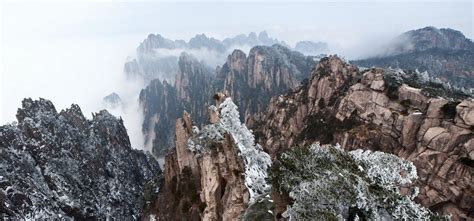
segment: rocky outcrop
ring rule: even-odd
[[[152,206],[148,215],[159,220],[238,220],[245,212],[251,202],[262,193],[254,190],[265,190],[260,184],[265,183],[266,167],[270,163],[269,156],[263,153],[253,142],[253,138],[245,136],[249,131],[240,124],[238,114],[230,100],[224,101],[222,94],[217,96],[219,108],[212,106],[215,119],[213,123],[205,126],[200,130],[194,126],[189,114],[185,112],[182,118],[176,120],[176,141],[175,150],[166,157],[164,173],[164,181],[158,197]],[[242,159],[248,156],[248,150],[257,158],[254,165],[250,165],[247,159]],[[248,174],[249,169],[258,175]],[[226,109],[233,114],[227,115]],[[226,104],[219,105],[222,101]]]
[[[343,149],[350,150],[361,148],[392,153],[414,162],[420,178],[416,185],[420,188],[420,193],[416,201],[437,212],[453,215],[454,220],[474,218],[472,207],[474,199],[472,180],[474,171],[473,166],[473,132],[472,121],[474,102],[469,97],[462,100],[435,96],[429,83],[415,83],[404,76],[409,74],[404,72],[385,69],[371,69],[361,72],[353,65],[346,64],[334,56],[321,60],[309,81],[286,95],[272,98],[267,112],[257,115],[249,121],[264,149],[274,157],[287,148],[318,142],[325,144],[340,144]],[[396,85],[392,79],[398,79]]]
[[[121,119],[116,118],[104,110],[93,115],[93,119],[89,120],[84,117],[79,107],[75,105],[58,113],[50,101],[43,99],[37,100],[25,99],[17,113],[18,123],[0,126],[0,219],[60,219],[66,217],[81,220],[94,220],[110,218],[119,219],[135,219],[140,216],[144,202],[141,197],[143,188],[146,182],[156,176],[160,176],[160,169],[157,162],[150,154],[146,154],[141,151],[132,149],[126,130]]]
[[[325,143],[332,138],[329,131],[322,133],[329,128],[318,128],[315,132],[308,121],[314,122],[333,121],[328,114],[322,114],[318,116],[311,117],[313,114],[324,110],[326,106],[334,106],[338,98],[349,88],[350,84],[358,80],[358,74],[356,66],[345,64],[336,57],[322,59],[313,73],[309,81],[305,81],[303,84],[296,88],[286,96],[280,95],[271,99],[268,109],[264,114],[260,113],[249,119],[248,124],[250,128],[255,128],[256,135],[260,140],[267,152],[274,156],[279,152],[291,147],[302,141],[308,141],[311,137],[311,141],[317,138]]]

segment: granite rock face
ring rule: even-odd
[[[248,58],[241,50],[236,50],[228,57],[227,61],[222,67],[217,74],[216,84],[218,89],[226,92],[236,103],[240,108],[240,115],[242,120],[246,120],[248,116],[265,110],[271,97],[284,93],[297,85],[305,78],[316,62],[310,57],[306,57],[299,53],[278,45],[270,47],[256,46],[250,52]]]
[[[184,53],[179,58],[179,69],[176,76],[174,86],[156,80],[152,81],[148,87],[142,90],[140,97],[140,102],[144,109],[145,115],[143,129],[149,143],[153,145],[153,152],[157,155],[163,156],[165,151],[172,148],[174,136],[173,128],[174,122],[184,110],[190,114],[198,126],[206,124],[209,114],[207,107],[212,103],[212,95],[219,91],[224,91],[227,96],[231,97],[240,108],[239,111],[242,122],[246,120],[251,115],[265,110],[271,97],[286,92],[303,80],[311,70],[315,63],[312,57],[307,57],[297,52],[292,51],[282,46],[275,45],[270,47],[264,46],[258,46],[253,48],[248,56],[240,50],[235,50],[227,59],[227,63],[213,71],[204,63],[199,61],[194,56]]]
[[[104,110],[94,115],[92,120],[85,119],[78,105],[74,105],[58,113],[50,101],[43,99],[38,100],[24,99],[17,113],[18,124],[0,126],[0,217],[7,219],[33,219],[70,217],[76,219],[104,219],[111,217],[122,219],[137,219],[141,214],[143,202],[141,197],[143,188],[146,182],[161,173],[157,162],[151,155],[132,148],[122,120],[115,117]]]
[[[249,121],[264,149],[273,156],[276,156],[287,148],[319,142],[323,144],[340,144],[343,149],[350,150],[360,148],[391,153],[414,162],[420,178],[415,184],[421,189],[416,201],[433,210],[445,214],[452,214],[455,220],[474,218],[472,207],[474,202],[473,185],[473,141],[474,137],[472,123],[474,103],[471,98],[451,98],[434,96],[429,84],[415,84],[411,81],[400,81],[396,84],[393,83],[393,76],[403,76],[408,74],[386,69],[371,69],[361,72],[353,65],[346,64],[334,56],[321,60],[309,81],[285,95],[272,98],[267,112],[256,115]]]

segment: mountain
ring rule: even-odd
[[[253,136],[247,128],[240,123],[237,109],[230,99],[226,99],[222,96],[216,96],[219,108],[212,106],[212,124],[204,126],[200,129],[194,125],[189,115],[185,112],[183,117],[176,121],[176,148],[166,158],[164,178],[164,183],[160,188],[160,193],[152,205],[148,215],[163,220],[235,220],[245,213],[249,203],[252,204],[269,192],[269,187],[265,180],[270,162],[270,156],[263,152],[259,146],[254,143]]]
[[[253,133],[241,122],[237,106],[221,92],[214,96],[217,106],[210,106],[209,124],[200,128],[194,124],[188,113],[176,121],[176,146],[166,158],[164,178],[157,196],[152,201],[144,216],[152,220],[282,220],[323,220],[340,218],[347,219],[358,217],[362,219],[386,220],[395,219],[444,219],[415,203],[408,197],[403,197],[397,189],[400,184],[411,184],[416,178],[416,169],[411,162],[381,152],[357,151],[346,153],[337,147],[324,148],[314,144],[301,152],[288,152],[277,165],[272,165],[271,157],[255,142]],[[293,203],[282,206],[277,193],[288,192]],[[416,196],[416,190],[410,197]]]
[[[149,85],[140,92],[139,100],[140,104],[143,108],[144,119],[142,129],[146,139],[146,145],[151,146],[154,154],[158,156],[164,156],[165,152],[173,146],[175,121],[180,117],[185,109],[194,115],[200,122],[204,122],[208,116],[206,107],[211,101],[213,91],[212,84],[213,74],[211,69],[206,65],[189,54],[183,53],[179,58],[179,68],[174,85],[169,84],[166,80],[162,82],[158,79],[151,81]]]
[[[394,55],[413,52],[419,52],[424,51],[435,48],[441,49],[460,50],[474,50],[474,43],[469,39],[468,39],[459,31],[447,28],[443,28],[439,29],[435,27],[429,26],[424,28],[423,28],[406,32],[394,39],[386,49],[385,54],[388,55]]]
[[[227,38],[222,41],[222,43],[232,50],[232,46],[233,47],[246,45],[251,47],[259,45],[264,46],[270,46],[276,44],[287,46],[285,42],[269,37],[268,33],[266,31],[262,31],[257,35],[256,33],[252,32],[247,35],[242,34],[231,38]]]
[[[241,49],[245,50],[256,46],[271,46],[277,44],[291,49],[286,43],[277,39],[269,37],[268,33],[262,30],[258,35],[252,31],[249,35],[242,34],[220,40],[201,34],[196,35],[187,42],[183,40],[174,40],[168,39],[159,34],[150,34],[139,46],[136,51],[137,57],[128,61],[124,64],[124,71],[128,78],[137,78],[142,79],[148,82],[158,78],[172,83],[178,70],[178,59],[182,52],[189,54],[211,67],[215,67],[225,62],[229,53],[236,49]],[[318,55],[323,52],[327,51],[327,43],[306,41],[304,42],[299,42],[294,50],[299,51],[306,55]]]
[[[359,149],[378,151],[393,154],[413,162],[417,169],[419,178],[414,184],[420,189],[415,201],[432,210],[445,214],[452,214],[454,219],[470,219],[474,217],[471,207],[474,201],[472,177],[473,173],[474,111],[474,103],[471,97],[444,84],[426,78],[415,72],[407,72],[399,70],[374,68],[361,71],[355,66],[345,63],[335,55],[321,60],[308,81],[286,94],[272,98],[267,111],[253,116],[247,124],[254,131],[257,141],[274,159],[278,159],[285,152],[300,146],[306,146],[316,142],[333,145],[340,144],[340,148],[349,151]],[[290,203],[284,195],[275,198],[284,205]]]
[[[142,212],[142,208],[146,203],[142,194],[145,185],[148,181],[161,176],[161,172],[157,162],[151,155],[132,148],[122,120],[115,117],[104,110],[92,115],[93,119],[89,120],[84,117],[79,106],[73,104],[70,108],[57,112],[52,102],[44,99],[35,100],[24,99],[17,113],[17,123],[0,126],[0,218],[8,220],[39,219],[53,219],[71,218],[79,220],[96,220],[110,218],[131,220],[139,218]]]
[[[191,114],[197,125],[203,125],[207,120],[209,112],[207,108],[212,102],[212,95],[219,91],[225,91],[241,108],[239,112],[242,120],[251,115],[265,110],[271,97],[286,92],[304,79],[316,62],[312,57],[308,57],[279,45],[270,46],[256,46],[250,50],[249,56],[239,50],[235,50],[227,59],[226,63],[214,71],[205,64],[190,54],[182,53],[178,60],[179,65],[174,86],[159,80],[152,81],[140,94],[140,103],[144,110],[144,118],[143,129],[147,142],[152,144],[154,153],[162,156],[166,150],[172,148],[174,134],[173,129],[175,120],[179,117],[184,110]]]
[[[382,67],[388,67],[415,70],[416,69],[422,72],[427,71],[432,77],[436,77],[455,86],[470,89],[474,88],[474,65],[473,61],[474,55],[474,43],[460,32],[452,29],[438,29],[434,27],[426,27],[421,29],[409,31],[401,35],[395,39],[388,45],[383,48],[381,53],[372,57],[350,62],[360,66],[369,67],[375,66]]]
[[[145,146],[153,150],[153,154],[160,156],[163,156],[166,149],[172,142],[174,131],[174,119],[178,118],[182,112],[182,107],[177,98],[176,91],[173,86],[165,81],[161,82],[161,80],[157,79],[150,82],[146,88],[142,89],[139,96],[140,104],[143,108],[143,112],[144,120],[142,126],[142,131],[145,137]],[[161,149],[157,149],[156,147],[162,147]]]
[[[105,107],[113,109],[124,106],[123,105],[123,103],[120,97],[117,93],[114,92],[106,96],[102,99],[102,101]]]
[[[187,42],[183,40],[171,40],[164,37],[159,34],[151,34],[141,43],[137,49],[137,58],[131,60],[125,63],[124,67],[124,71],[127,76],[133,78],[142,78],[147,82],[158,78],[162,80],[166,80],[173,82],[178,69],[178,59],[181,53],[185,52],[192,55],[212,67],[220,64],[224,62],[228,53],[238,47],[252,47],[258,45],[265,45],[269,46],[275,44],[287,45],[283,42],[269,37],[267,33],[263,30],[258,36],[253,32],[248,35],[241,34],[231,38],[226,38],[221,41],[217,39],[201,34],[196,35]]]
[[[228,56],[227,62],[218,71],[215,84],[218,91],[225,91],[241,108],[239,111],[243,121],[248,116],[265,110],[268,103],[271,97],[277,95],[284,93],[295,86],[306,77],[316,62],[312,57],[308,57],[279,45],[274,45],[270,47],[262,46],[257,46],[251,49],[248,57],[241,50],[235,50],[232,54]]]

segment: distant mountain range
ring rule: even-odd
[[[418,70],[421,72],[427,71],[430,76],[436,77],[457,87],[463,87],[469,90],[474,90],[474,43],[459,31],[451,29],[440,29],[433,27],[425,27],[425,28],[409,31],[404,33],[396,38],[383,48],[380,53],[369,58],[353,61],[352,63],[365,67],[370,67],[374,66]]]
[[[294,87],[307,78],[319,58],[305,55],[292,50],[282,41],[269,37],[265,31],[258,34],[241,35],[221,41],[203,34],[197,35],[188,41],[167,39],[158,34],[150,34],[137,49],[137,59],[127,63],[124,71],[128,76],[143,77],[150,83],[140,93],[139,100],[144,112],[144,120],[142,129],[146,137],[146,143],[151,144],[154,154],[161,155],[173,145],[174,123],[184,110],[189,112],[198,125],[205,123],[208,115],[206,107],[212,102],[211,96],[218,91],[224,91],[238,104],[241,118],[245,123],[250,116],[265,110],[271,97],[281,94]],[[355,64],[364,67],[379,66],[424,71],[428,72],[428,77],[435,77],[459,87],[469,88],[474,82],[473,74],[474,60],[472,42],[459,32],[451,29],[438,29],[431,27],[406,32],[395,39],[383,49],[382,55],[364,60],[351,61]],[[326,43],[302,41],[297,43],[295,48],[308,54],[328,50]],[[248,56],[241,50],[229,51],[238,46],[260,44],[260,46],[253,46]]]
[[[277,44],[292,49],[285,42],[271,37],[264,31],[257,34],[253,32],[247,35],[243,34],[221,40],[206,36],[205,34],[199,34],[192,38],[187,42],[183,40],[171,40],[166,38],[159,34],[151,34],[141,43],[137,49],[137,58],[125,63],[124,70],[128,77],[140,77],[144,79],[148,82],[155,79],[167,80],[172,82],[178,70],[178,59],[182,52],[185,52],[192,55],[201,61],[213,68],[224,63],[228,55],[235,49],[240,49],[246,51],[257,45],[262,46],[270,46]],[[307,55],[318,55],[329,51],[327,44],[322,42],[301,41],[296,44],[295,50]]]

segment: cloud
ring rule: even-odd
[[[105,107],[102,104],[102,98],[114,91],[119,93],[130,106],[126,111],[122,113],[115,111],[111,112],[122,116],[130,135],[133,145],[139,147],[143,146],[143,142],[140,142],[137,131],[141,132],[141,128],[135,125],[141,125],[140,113],[137,108],[139,91],[144,85],[137,82],[127,81],[123,71],[123,66],[130,51],[135,49],[138,39],[131,36],[104,38],[100,37],[92,38],[53,38],[47,41],[42,41],[32,38],[28,41],[18,42],[9,42],[3,45],[4,49],[1,88],[1,124],[14,121],[17,108],[21,106],[21,100],[26,97],[37,98],[41,97],[51,100],[58,110],[69,107],[73,103],[79,104],[85,116],[90,119],[92,112],[97,112]]]
[[[142,124],[144,119],[142,106],[140,106],[139,101],[139,94],[141,89],[145,86],[144,82],[138,79],[132,79],[128,78],[128,79],[115,87],[109,89],[111,90],[119,95],[122,101],[121,106],[111,107],[103,102],[100,109],[107,109],[111,113],[116,116],[121,116],[123,120],[132,145],[132,147],[149,151],[151,151],[151,148],[144,145],[145,143],[144,136],[142,130]]]

